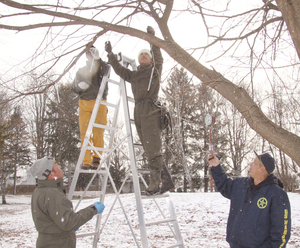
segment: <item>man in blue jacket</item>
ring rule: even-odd
[[[231,248],[269,248],[267,247],[285,248],[290,237],[291,223],[290,203],[287,194],[278,184],[278,179],[272,173],[275,168],[274,159],[267,153],[259,155],[255,152],[256,157],[250,165],[249,173],[250,177],[238,177],[233,180],[227,177],[225,172],[220,165],[219,159],[212,153],[208,158],[208,163],[212,166],[211,171],[216,187],[220,193],[231,201],[227,227],[227,235],[226,239]]]

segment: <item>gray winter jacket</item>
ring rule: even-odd
[[[73,209],[72,203],[65,195],[62,178],[57,180],[38,180],[38,184],[32,195],[31,207],[33,220],[38,233],[38,237],[36,245],[37,248],[52,247],[68,248],[72,248],[76,247],[76,242],[75,229],[86,223],[88,221],[97,213],[97,209],[92,205],[75,213]]]

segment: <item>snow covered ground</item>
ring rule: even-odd
[[[223,197],[218,193],[171,193],[170,196],[173,203],[179,223],[185,246],[193,248],[196,247],[218,248],[229,247],[225,240],[226,226],[229,208],[229,201]],[[7,205],[0,205],[0,247],[5,248],[30,248],[35,247],[35,241],[38,236],[31,217],[30,202],[32,196],[17,196],[7,195]],[[117,201],[110,215],[99,240],[98,247],[118,247],[123,248],[136,246],[119,203]],[[300,194],[296,193],[289,193],[292,215],[292,235],[287,247],[291,248],[300,247]],[[175,244],[172,234],[167,226],[154,226],[146,228],[149,239],[149,247],[164,247],[169,245]],[[134,194],[125,194],[120,197],[139,243],[140,237]],[[153,200],[143,200],[143,204],[146,221],[162,220]],[[92,237],[86,237],[84,238],[77,238],[77,248],[87,248],[92,247]],[[115,199],[115,195],[106,195],[105,202],[106,208],[103,214],[104,221],[113,202]],[[80,228],[79,232],[93,231],[95,224],[95,217],[92,220]],[[80,204],[80,208],[94,203],[98,199],[86,199]],[[166,208],[165,199],[160,199],[157,201],[164,211]],[[76,200],[72,202],[75,207]]]

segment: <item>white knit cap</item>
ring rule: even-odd
[[[139,57],[142,53],[147,53],[150,57],[152,60],[152,55],[150,51],[151,50],[146,49],[142,49],[138,54],[138,59]]]
[[[88,50],[91,54],[94,59],[99,60],[100,58],[98,49],[96,49],[93,45],[92,48],[91,46],[89,50]]]
[[[53,168],[54,163],[54,159],[46,156],[44,158],[36,160],[33,164],[30,169],[31,174],[36,178],[40,180],[46,180],[50,174]]]

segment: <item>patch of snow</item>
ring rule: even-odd
[[[229,201],[218,193],[170,193],[179,224],[185,247],[220,248],[230,248],[225,239],[226,235],[226,227],[229,210]],[[31,215],[31,196],[21,196],[6,195],[7,205],[0,205],[0,247],[5,248],[30,248],[35,247],[37,233]],[[98,247],[114,247],[131,248],[136,246],[122,210],[117,200],[113,209],[101,234]],[[291,204],[292,226],[292,234],[287,247],[290,248],[300,248],[300,193],[288,193]],[[174,245],[175,241],[169,229],[166,225],[155,226],[147,227],[147,231],[149,247],[158,247]],[[138,221],[134,194],[122,194],[120,197],[137,238],[140,243],[140,231]],[[161,220],[160,214],[152,200],[143,200],[144,215],[146,222],[150,221]],[[107,194],[105,198],[105,203],[106,207],[102,216],[102,223],[106,218],[110,208],[115,200],[115,194]],[[93,236],[83,237],[77,237],[77,247],[92,247],[93,241]],[[77,233],[90,232],[94,230],[96,221],[96,216],[90,221],[81,227]],[[92,199],[85,199],[80,205],[80,209],[88,206],[99,200],[97,197]],[[167,207],[165,203],[165,198],[156,200],[166,214],[167,212]],[[78,200],[74,200],[72,205],[76,206]]]

